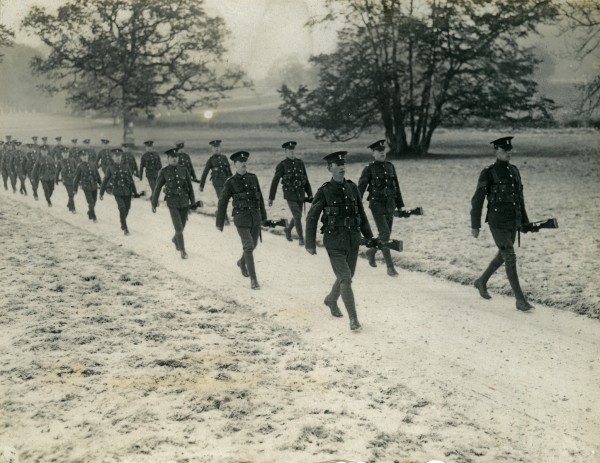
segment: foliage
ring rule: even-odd
[[[506,0],[430,0],[417,4],[412,0],[328,0],[329,14],[314,23],[342,21],[345,26],[339,31],[337,49],[331,53],[311,57],[311,62],[319,68],[319,84],[314,90],[303,84],[294,89],[284,84],[281,88],[281,122],[289,128],[311,128],[317,137],[335,141],[342,141],[354,138],[367,129],[383,125],[392,156],[427,153],[435,129],[442,123],[451,124],[475,117],[499,120],[506,123],[551,119],[554,102],[536,97],[536,83],[530,78],[539,61],[531,50],[520,45],[520,40],[535,32],[538,24],[554,17],[557,12],[551,0],[510,1]]]
[[[50,50],[48,58],[35,58],[31,64],[34,71],[44,75],[49,79],[43,90],[52,94],[64,89],[69,93],[67,103],[81,110],[99,110],[122,115],[125,130],[134,115],[141,111],[151,116],[159,105],[190,111],[199,105],[213,105],[226,96],[226,92],[242,83],[243,74],[240,70],[226,67],[220,63],[225,52],[224,41],[228,33],[222,18],[207,16],[201,0],[181,0],[174,2],[167,0],[72,0],[59,8],[56,15],[49,14],[41,7],[32,7],[22,24],[25,29],[36,34]]]
[[[592,55],[597,58],[593,65],[595,73],[586,82],[578,86],[580,91],[579,113],[589,118],[600,111],[600,68],[600,3],[594,0],[567,0],[561,3],[561,11],[567,20],[567,24],[564,29],[565,33],[576,36],[575,51],[578,59],[582,60]]]
[[[0,48],[11,47],[13,43],[14,33],[12,30],[1,24],[0,25]],[[0,63],[2,62],[3,54],[0,54]]]

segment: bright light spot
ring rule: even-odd
[[[204,117],[207,119],[211,119],[213,116],[213,112],[210,110],[206,110],[204,113]]]

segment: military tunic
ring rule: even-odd
[[[105,148],[105,149],[100,150],[98,153],[97,161],[97,165],[101,168],[103,173],[106,174],[109,165],[110,165],[114,162],[112,159],[110,149]]]
[[[51,197],[53,193],[55,183],[56,171],[56,162],[48,155],[44,156],[41,156],[35,164],[32,171],[32,180],[41,182],[47,204],[51,206]]]
[[[128,233],[126,220],[131,206],[131,199],[132,195],[137,193],[132,174],[128,166],[121,162],[118,166],[115,162],[109,166],[100,188],[100,197],[102,197],[110,182],[112,186],[112,193],[117,203],[121,225],[121,229]]]
[[[124,151],[122,154],[121,164],[123,164],[129,167],[129,169],[134,176],[138,177],[139,175],[137,162],[135,157],[134,154],[129,151]]]
[[[179,158],[178,159],[178,165],[181,165],[186,167],[189,171],[190,175],[193,180],[196,180],[197,178],[194,168],[192,164],[190,156],[187,153],[180,151],[178,153]]]
[[[73,187],[73,181],[77,167],[77,163],[76,159],[73,158],[61,159],[57,164],[56,174],[55,181],[57,185],[61,176],[62,180],[68,195],[68,204],[67,204],[69,211],[75,212],[74,194]]]
[[[232,173],[229,161],[225,155],[219,154],[213,154],[208,160],[202,174],[200,181],[200,190],[204,188],[208,174],[210,173],[210,179],[217,192],[217,196],[219,197],[226,180],[233,175]]]
[[[146,177],[150,185],[152,194],[153,194],[155,189],[157,178],[162,167],[162,163],[160,157],[158,153],[154,151],[146,151],[142,156],[140,162],[140,166],[139,179],[141,180],[143,176],[144,170],[146,168]]]

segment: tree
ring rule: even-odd
[[[122,116],[124,134],[126,138],[133,117],[142,111],[151,116],[159,105],[172,109],[177,108],[188,111],[200,105],[212,105],[226,97],[226,93],[237,86],[244,85],[242,71],[222,65],[221,60],[226,51],[223,43],[228,33],[222,18],[208,16],[203,9],[203,0],[72,0],[59,8],[55,16],[38,7],[32,7],[21,26],[37,35],[50,50],[47,58],[37,58],[30,62],[33,70],[46,76],[49,80],[43,89],[51,94],[64,90],[68,93],[67,103],[77,109],[116,112]]]
[[[338,33],[337,49],[331,53],[310,57],[319,70],[319,85],[311,90],[305,84],[293,89],[283,84],[279,91],[282,98],[280,122],[290,128],[308,128],[314,130],[317,137],[337,141],[345,141],[356,137],[367,129],[383,126],[392,157],[427,153],[435,130],[440,124],[466,120],[473,117],[494,119],[508,123],[550,118],[553,101],[536,97],[536,83],[530,78],[538,61],[531,50],[519,45],[519,40],[535,32],[536,25],[555,16],[557,11],[550,0],[496,0],[492,2],[480,0],[429,0],[417,3],[411,0],[328,0],[329,15],[313,23],[342,21],[344,26]]]
[[[579,85],[580,99],[578,106],[579,113],[589,118],[600,110],[600,64],[600,4],[593,0],[565,0],[561,5],[561,11],[567,20],[566,33],[574,34],[576,38],[575,51],[578,59],[582,61],[586,58],[592,56],[598,58],[594,61],[593,68],[595,74],[584,83]]]
[[[5,26],[0,23],[0,48],[11,47],[13,44],[14,32]],[[0,53],[0,64],[4,55]]]

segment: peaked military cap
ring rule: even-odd
[[[0,140],[0,146],[4,145],[4,141]]]
[[[297,144],[297,142],[295,141],[289,141],[282,144],[282,148],[285,149],[290,150],[294,150]]]
[[[243,162],[247,161],[250,155],[251,154],[247,151],[240,151],[233,153],[230,157],[231,161],[237,162],[235,161]]]
[[[91,140],[89,139],[84,139],[83,142],[85,144],[90,144]]]
[[[107,139],[101,139],[101,143],[103,144],[107,144],[111,142]]]
[[[148,141],[144,141],[143,143],[145,146],[149,146],[149,147],[153,145],[154,141],[152,140],[146,140]]]
[[[129,143],[125,142],[124,142],[120,145],[124,148],[128,148],[130,145]]]
[[[14,141],[14,144],[17,146],[19,146],[23,143],[20,141]]]
[[[113,155],[121,155],[123,152],[124,151],[120,148],[114,148],[110,150]]]
[[[7,141],[11,141],[12,137],[11,135],[6,135],[6,139]]]
[[[178,148],[172,148],[165,151],[165,153],[166,155],[172,157],[177,157],[179,156],[178,152]]]
[[[177,149],[180,149],[184,147],[184,142],[182,141],[178,142],[176,142],[176,145],[175,143]]]
[[[512,150],[512,146],[511,141],[514,137],[512,136],[509,136],[505,137],[501,137],[489,143],[494,145],[494,149],[501,148],[507,151],[508,151]]]
[[[214,147],[217,147],[221,145],[222,141],[217,139],[209,142],[209,146],[210,145]]]
[[[55,137],[56,142],[57,141],[61,141],[62,140],[62,136],[59,136]]]
[[[45,142],[46,142],[48,138],[47,136],[43,136],[42,138],[41,136],[41,140]]]
[[[37,141],[38,137],[39,136],[32,136],[32,139],[35,143]]]
[[[78,140],[79,139],[75,138],[70,141],[75,144],[76,142],[77,144]]]
[[[347,151],[338,151],[328,155],[323,158],[325,160],[330,164],[334,163],[337,164],[345,164],[345,156],[347,155]]]
[[[46,144],[44,144],[40,146],[40,151],[49,151],[49,146]]]
[[[385,149],[385,145],[386,141],[387,140],[383,139],[375,142],[368,146],[368,148],[374,151],[384,151]]]

